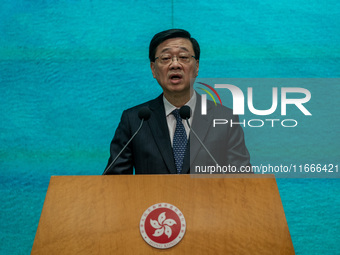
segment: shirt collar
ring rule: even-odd
[[[179,109],[173,105],[166,99],[164,95],[163,96],[163,100],[166,116],[170,115],[174,109]],[[192,117],[195,109],[196,103],[197,98],[196,93],[196,92],[194,92],[192,97],[190,99],[185,105],[189,106],[191,109],[192,115]]]

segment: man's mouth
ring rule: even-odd
[[[181,80],[182,79],[182,75],[180,74],[171,74],[169,77],[171,81],[175,83]]]

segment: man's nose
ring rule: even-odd
[[[177,56],[174,56],[172,59],[171,63],[170,64],[170,68],[174,69],[175,68],[181,68],[182,66],[178,60]]]

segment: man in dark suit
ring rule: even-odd
[[[136,174],[168,174],[185,173],[193,172],[199,167],[216,165],[216,160],[219,166],[233,166],[239,170],[242,166],[250,166],[248,150],[245,145],[242,128],[238,125],[229,126],[221,125],[213,127],[213,118],[232,119],[234,123],[238,121],[238,117],[232,114],[232,110],[223,106],[216,106],[208,101],[207,109],[208,115],[200,115],[201,103],[201,98],[192,88],[192,81],[198,76],[200,51],[199,44],[187,31],[180,29],[171,29],[156,34],[151,41],[149,49],[150,66],[153,76],[163,89],[163,93],[155,99],[124,111],[110,147],[110,157],[104,174],[132,174],[134,168]],[[177,109],[187,104],[192,109],[192,116],[189,121],[198,136],[204,143],[211,155],[201,145],[195,136],[190,133],[190,129],[186,122],[179,117]],[[151,110],[150,117],[144,124],[132,141],[112,165],[113,160],[136,131],[140,125],[141,120],[137,117],[140,109],[146,106]]]

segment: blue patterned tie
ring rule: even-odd
[[[187,137],[186,132],[184,126],[182,122],[182,119],[179,114],[179,111],[180,110],[176,109],[171,113],[175,116],[176,120],[176,127],[173,140],[173,150],[176,168],[177,169],[177,173],[180,174],[182,170],[183,161],[187,143]]]

